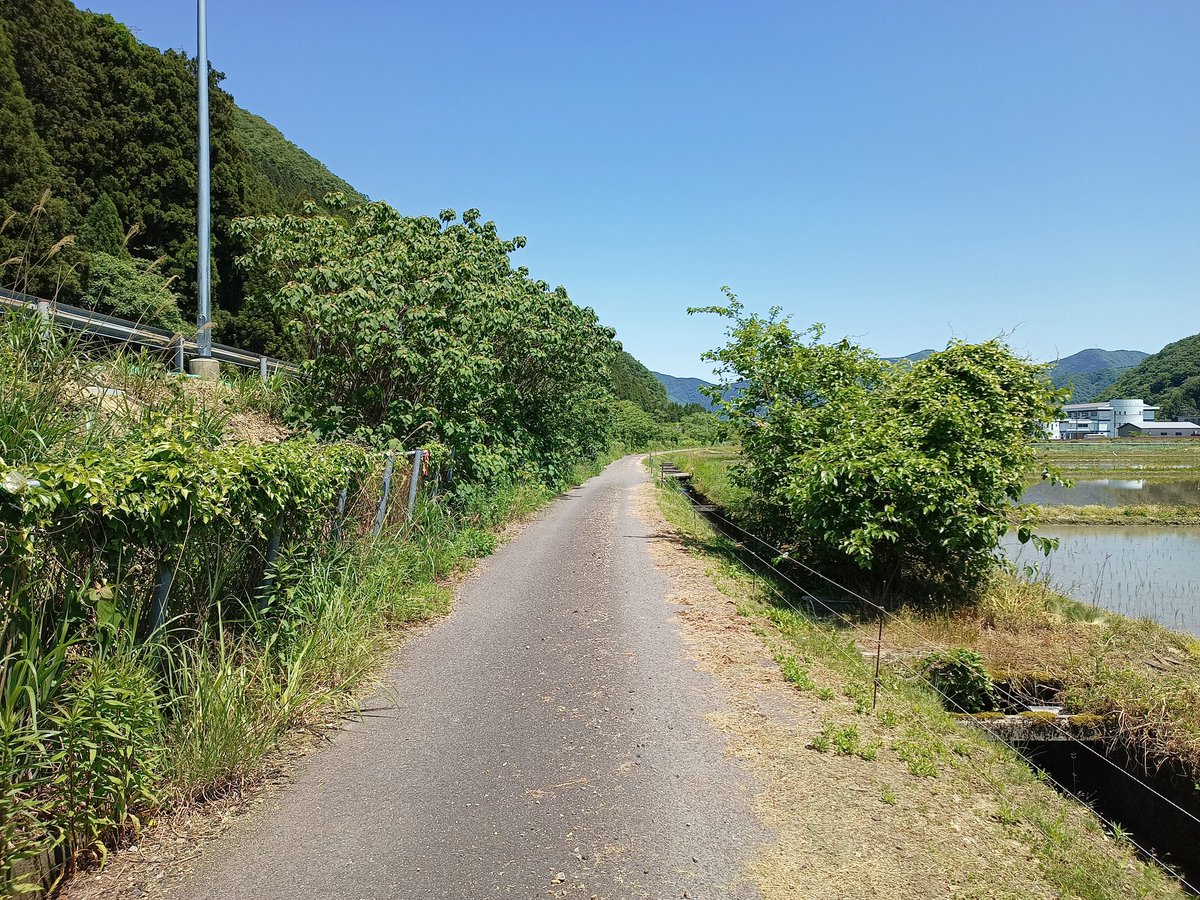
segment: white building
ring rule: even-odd
[[[1057,423],[1057,437],[1064,439],[1091,437],[1118,437],[1123,426],[1132,426],[1142,430],[1147,423],[1154,423],[1158,407],[1147,405],[1140,399],[1119,399],[1091,403],[1069,404],[1064,406],[1065,417]]]
[[[1138,425],[1130,423],[1122,426],[1119,432],[1120,436],[1175,437],[1200,437],[1200,425],[1192,422],[1153,421]]]

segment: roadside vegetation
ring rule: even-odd
[[[703,309],[729,319],[728,343],[709,354],[725,376],[714,396],[738,382],[745,387],[721,403],[738,450],[680,453],[666,457],[692,475],[691,485],[718,512],[770,544],[750,543],[762,562],[786,567],[818,606],[825,604],[839,640],[863,652],[873,652],[881,619],[884,668],[890,678],[928,680],[936,673],[955,673],[941,688],[950,695],[974,682],[970,703],[942,701],[951,711],[995,713],[1000,688],[1059,701],[1083,724],[1100,728],[1120,758],[1129,759],[1143,776],[1170,771],[1185,785],[1200,783],[1200,642],[1150,622],[1129,620],[1059,595],[1035,577],[1036,570],[1019,572],[998,553],[999,538],[1010,529],[1040,552],[1050,553],[1056,544],[1038,535],[1039,524],[1056,516],[1020,503],[1025,486],[1036,477],[1063,482],[1058,460],[1076,462],[1076,472],[1105,464],[1105,448],[1034,448],[1042,423],[1053,418],[1064,395],[1050,384],[1044,368],[1017,358],[998,340],[974,345],[957,342],[910,366],[894,367],[848,340],[827,342],[820,326],[796,332],[776,309],[768,318],[748,314],[731,293],[725,306]],[[1140,447],[1144,465],[1192,466],[1193,447]],[[868,746],[878,737],[834,723],[817,741],[828,748]],[[1108,520],[1138,518],[1137,512],[1074,512],[1074,516]],[[1144,511],[1150,525],[1164,511]]]
[[[1200,641],[1147,620],[1132,620],[1061,595],[1041,581],[999,568],[991,572],[970,603],[933,607],[901,603],[885,621],[881,647],[894,677],[935,652],[969,651],[978,654],[990,683],[1009,682],[1050,685],[1071,713],[1099,717],[1110,737],[1150,772],[1175,768],[1192,781],[1200,781]],[[749,522],[750,496],[735,483],[741,456],[734,450],[703,450],[657,456],[656,461],[670,460],[691,475],[694,489],[736,522]],[[843,640],[872,655],[877,637],[876,616],[814,576],[801,582],[846,615],[824,623]]]
[[[727,305],[694,310],[728,319],[727,344],[705,355],[718,366],[723,383],[712,390],[742,451],[733,479],[754,502],[741,505],[756,533],[887,604],[903,602],[927,608],[971,602],[995,566],[994,550],[1037,459],[1031,442],[1057,413],[1066,392],[1051,386],[1046,368],[1019,358],[998,339],[979,344],[956,343],[913,364],[894,365],[848,340],[825,342],[822,325],[796,332],[777,308],[767,317],[746,313],[736,296],[727,292]],[[1021,541],[1049,550],[1036,533],[1036,510],[1023,505],[1016,528]]]
[[[269,311],[299,359],[300,374],[262,382],[255,376],[210,384],[179,377],[152,355],[124,353],[62,332],[30,310],[0,317],[0,895],[44,888],[97,861],[166,809],[218,796],[254,780],[288,731],[315,727],[349,708],[389,641],[389,630],[444,613],[451,598],[442,581],[495,546],[494,530],[592,472],[620,440],[608,366],[620,347],[594,314],[510,263],[522,239],[504,240],[474,212],[406,219],[384,204],[358,205],[334,196],[295,215],[248,218],[236,226],[248,250],[239,265],[253,303]],[[36,282],[33,272],[59,271],[67,237],[46,246],[36,230],[23,229],[20,255],[8,260],[8,284]],[[411,521],[405,518],[406,449],[426,450],[425,492]],[[387,513],[377,522],[387,456],[396,462]],[[152,305],[159,286],[139,282]],[[113,232],[113,260],[123,259]]]
[[[908,657],[895,654],[896,628],[887,627],[883,643],[891,664],[883,669],[877,705],[872,706],[873,664],[874,626],[860,630],[854,621],[813,614],[805,594],[763,569],[733,541],[711,528],[677,489],[662,486],[657,501],[669,524],[773,656],[781,675],[811,711],[781,731],[761,723],[771,703],[749,696],[746,722],[722,720],[723,730],[734,737],[733,753],[761,778],[760,806],[780,835],[780,847],[763,851],[751,869],[766,897],[794,897],[799,881],[815,874],[795,861],[824,839],[833,855],[825,879],[853,868],[857,852],[870,856],[871,883],[898,896],[963,896],[1001,898],[1064,896],[1101,900],[1184,896],[1178,883],[1142,860],[1121,830],[1104,827],[1088,809],[1060,795],[1009,748],[954,719],[922,670],[930,652],[926,642]],[[738,508],[738,491],[727,492],[730,455],[700,452],[668,455],[694,475],[697,488],[730,511]],[[729,659],[729,626],[720,624],[721,673],[740,662]],[[1061,601],[1063,619],[1074,617],[1079,604],[1046,598],[1046,615]],[[938,646],[958,647],[958,643],[928,627],[923,632]],[[706,622],[726,605],[721,603],[684,622]],[[857,880],[846,896],[877,895]],[[760,654],[749,653],[744,664],[752,679]],[[738,694],[752,691],[752,681],[732,685]],[[936,621],[913,613],[915,622]],[[949,630],[953,619],[937,618]]]
[[[95,352],[31,314],[0,316],[0,719],[0,896],[54,883],[80,866],[99,860],[164,810],[235,791],[255,780],[283,737],[293,729],[313,729],[351,707],[391,640],[389,631],[446,612],[451,594],[440,582],[496,545],[492,529],[543,504],[561,486],[594,470],[572,466],[556,480],[529,477],[452,484],[440,498],[427,492],[410,523],[396,501],[378,537],[370,532],[381,488],[382,452],[347,441],[319,442],[276,418],[296,403],[296,385],[253,378],[210,384],[178,379],[151,357]],[[408,474],[397,465],[397,484]]]

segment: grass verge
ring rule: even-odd
[[[1051,525],[1055,524],[1101,526],[1200,526],[1200,506],[1142,504],[1112,507],[1095,505],[1081,506],[1046,506],[1039,509],[1038,520],[1040,524]]]
[[[1144,760],[1151,772],[1163,764],[1180,765],[1185,775],[1200,784],[1200,641],[1147,620],[1134,620],[1064,597],[1041,582],[1030,582],[1004,572],[996,572],[975,604],[944,613],[903,609],[884,628],[884,649],[893,659],[904,660],[928,654],[931,650],[965,648],[978,652],[995,678],[1027,675],[1062,685],[1062,699],[1074,713],[1103,717],[1131,758]],[[693,474],[693,484],[708,498],[734,512],[745,505],[745,497],[728,490],[728,468],[737,461],[734,451],[672,454],[675,463]],[[853,629],[855,639],[872,647],[876,638],[874,622]]]
[[[1089,809],[1061,797],[1008,748],[955,722],[927,686],[885,669],[878,707],[871,709],[872,669],[860,650],[857,632],[808,616],[781,585],[747,571],[736,561],[735,546],[696,517],[685,499],[671,489],[658,490],[658,507],[686,552],[728,600],[685,612],[683,621],[710,625],[716,645],[699,653],[718,677],[728,678],[734,705],[745,703],[742,715],[720,721],[737,755],[761,778],[760,812],[781,834],[779,847],[765,850],[753,869],[766,897],[789,897],[811,887],[820,896],[872,896],[882,889],[894,896],[1031,897],[1069,896],[1096,899],[1183,896],[1177,884],[1156,868],[1140,862],[1125,840],[1108,836]],[[739,623],[749,628],[778,667],[778,680],[794,692],[783,717],[800,711],[791,727],[762,724],[771,700],[746,684],[761,686],[761,668],[753,653],[739,655],[732,647]],[[692,603],[704,592],[693,581]]]
[[[1078,479],[1121,477],[1149,478],[1158,481],[1188,480],[1200,478],[1200,439],[1175,440],[1150,438],[1146,439],[1103,439],[1042,442],[1036,445],[1039,464],[1058,468],[1067,478]]]

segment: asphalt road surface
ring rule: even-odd
[[[392,703],[339,732],[331,746],[305,759],[291,782],[210,846],[180,895],[191,898],[406,900],[420,898],[753,898],[759,895],[741,871],[756,847],[768,837],[749,810],[754,787],[736,764],[723,757],[721,738],[702,718],[719,705],[715,684],[692,668],[666,602],[667,580],[651,565],[645,526],[634,511],[633,491],[647,476],[639,460],[628,457],[555,502],[462,585],[454,612],[444,622],[403,645],[388,676]]]

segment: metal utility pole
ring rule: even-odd
[[[211,262],[210,239],[210,138],[206,0],[198,0],[197,13],[198,52],[197,57],[198,79],[198,249],[197,282],[198,290],[197,347],[199,360],[193,360],[192,372],[203,377],[217,378],[218,365],[211,360],[211,313],[210,284]]]

